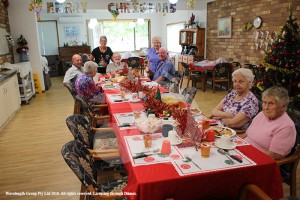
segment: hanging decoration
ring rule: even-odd
[[[118,8],[112,9],[112,8],[114,5],[114,3],[110,3],[108,6],[108,11],[111,12],[112,16],[113,16],[113,20],[116,21],[117,18],[120,13]]]
[[[35,12],[37,17],[37,21],[40,21],[40,13],[42,10],[42,0],[34,0],[30,3],[29,10],[29,11],[33,11]]]
[[[158,2],[160,3],[146,2],[141,2],[139,3],[135,0],[134,0],[130,2],[110,3],[108,5],[108,11],[112,13],[112,14],[115,13],[174,13],[176,10],[176,3],[172,4],[173,3],[166,3]]]
[[[195,6],[195,0],[188,0],[187,5],[188,10],[189,9],[193,9]]]

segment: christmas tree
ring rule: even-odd
[[[296,21],[298,19],[293,17],[291,11],[289,17],[289,18],[284,26],[282,26],[278,34],[274,37],[275,41],[271,46],[271,50],[266,53],[265,57],[259,67],[259,71],[255,74],[256,78],[255,85],[253,88],[253,93],[261,100],[261,95],[264,90],[275,85],[284,87],[289,91],[290,101],[289,108],[300,110],[300,44],[299,27]]]

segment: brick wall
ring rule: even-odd
[[[262,48],[255,49],[255,43],[259,43],[259,39],[255,40],[253,37],[254,31],[268,31],[271,33],[274,31],[279,32],[282,25],[286,24],[289,14],[288,7],[291,6],[294,17],[298,18],[297,22],[300,26],[300,0],[218,0],[208,4],[207,9],[207,42],[206,47],[207,49],[206,56],[208,60],[215,60],[219,57],[222,57],[230,61],[240,61],[242,64],[247,63],[260,64],[260,62],[263,58],[265,54]],[[217,38],[217,22],[218,18],[228,17],[232,17],[232,38]],[[256,15],[262,18],[263,22],[262,26],[258,29],[253,28],[249,31],[244,31],[240,28],[247,22],[252,22]],[[270,41],[263,38],[263,42]],[[270,45],[267,49],[270,50]]]
[[[5,28],[7,32],[10,32],[9,22],[8,17],[8,13],[7,9],[3,3],[3,1],[1,1],[0,4],[0,26],[1,28]],[[0,55],[0,64],[2,64],[6,62],[13,63],[13,56],[12,49],[10,46],[10,53],[5,55]]]

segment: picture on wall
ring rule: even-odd
[[[65,37],[68,38],[72,38],[79,37],[80,35],[80,28],[76,26],[66,26],[65,29]]]
[[[225,18],[219,18],[218,21],[218,38],[231,38],[232,30],[232,17],[227,17]]]

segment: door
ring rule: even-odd
[[[57,22],[55,21],[41,21],[39,22],[38,23],[38,30],[40,46],[41,55],[58,55],[58,41]]]

